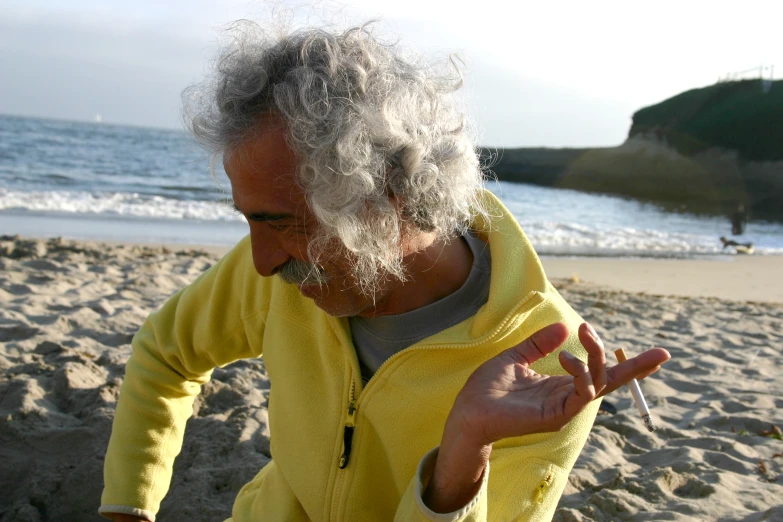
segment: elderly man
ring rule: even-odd
[[[133,341],[105,465],[105,487],[100,512],[115,520],[153,520],[170,481],[194,398],[214,367],[262,354],[272,384],[269,409],[272,461],[238,492],[232,513],[234,522],[318,520],[545,520],[551,517],[592,424],[600,396],[634,378],[650,374],[669,357],[664,350],[651,350],[608,370],[601,341],[549,284],[535,254],[516,221],[498,200],[482,189],[482,173],[463,118],[450,98],[457,82],[403,56],[397,47],[382,44],[364,27],[337,34],[313,30],[268,40],[251,27],[220,62],[212,102],[192,117],[194,133],[223,157],[236,209],[246,217],[251,233],[223,259],[149,317]]]

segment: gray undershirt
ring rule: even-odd
[[[353,317],[349,318],[353,341],[358,356],[363,380],[365,384],[385,361],[391,356],[423,339],[457,324],[474,315],[488,300],[490,284],[491,257],[488,245],[469,231],[462,237],[467,243],[473,255],[473,262],[470,273],[462,286],[455,292],[435,302],[412,311],[397,315],[386,315],[373,318]]]

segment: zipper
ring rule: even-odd
[[[332,496],[332,502],[329,519],[334,521],[338,520],[338,514],[342,489],[342,483],[345,477],[344,473],[340,472],[347,467],[350,457],[352,442],[352,438],[355,426],[356,416],[358,409],[358,402],[355,397],[355,381],[352,379],[350,384],[348,414],[344,427],[343,438],[344,447],[342,455],[338,458],[338,466],[339,470],[336,478]]]
[[[352,380],[348,410],[348,414],[344,428],[343,438],[344,446],[343,452],[338,461],[338,469],[345,469],[349,462],[352,444],[352,438],[355,427],[355,420],[358,409],[358,401],[354,398],[355,388],[354,383]]]
[[[553,480],[553,476],[550,471],[545,478],[540,482],[536,489],[535,494],[535,501],[540,504],[542,504],[544,500],[546,490],[551,486]]]

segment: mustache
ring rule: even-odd
[[[322,267],[314,263],[292,258],[280,268],[277,274],[287,283],[301,285],[322,285],[328,283],[330,279]]]

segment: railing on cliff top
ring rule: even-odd
[[[770,91],[774,77],[774,65],[765,66],[764,64],[760,66],[741,71],[732,73],[727,73],[725,76],[719,77],[717,83],[720,83],[745,79],[759,79],[765,93]]]

